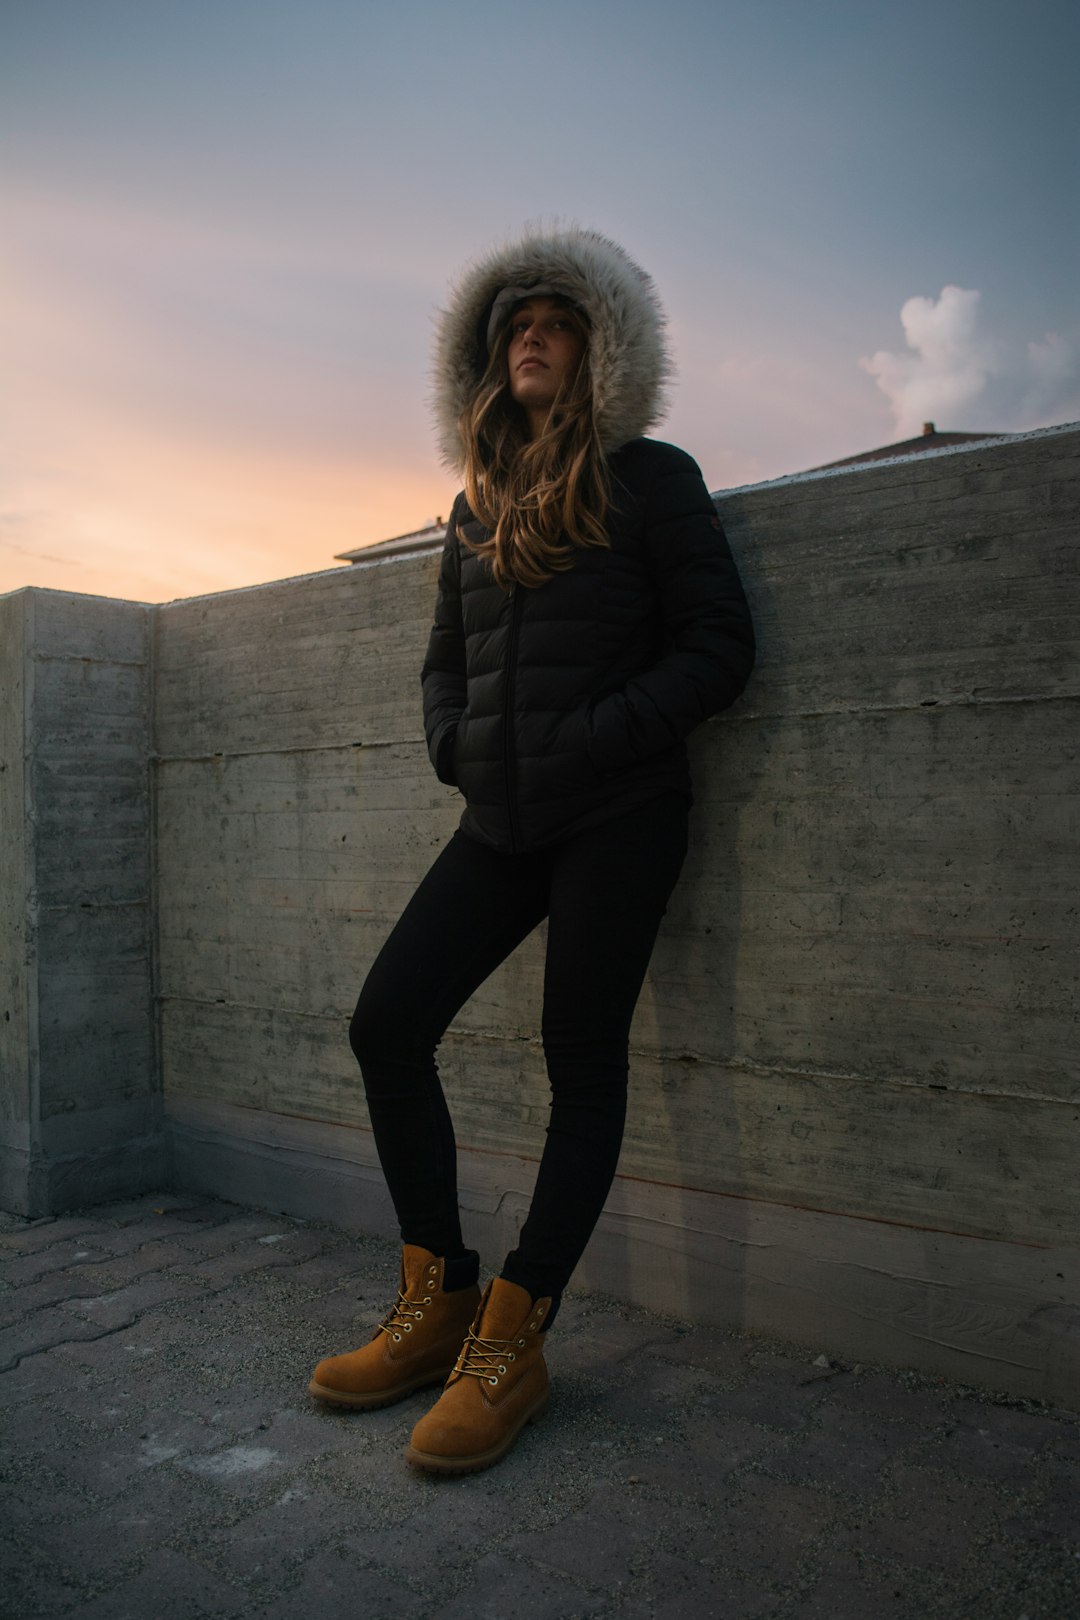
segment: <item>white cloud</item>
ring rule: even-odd
[[[983,332],[980,325],[980,291],[947,285],[938,298],[912,297],[900,309],[908,351],[900,354],[882,350],[858,362],[875,380],[892,405],[899,440],[917,435],[925,421],[933,420],[942,431],[1020,431],[1080,417],[1080,334],[1050,333],[1023,346],[1010,344]]]

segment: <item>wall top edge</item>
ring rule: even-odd
[[[945,446],[931,450],[855,463],[847,466],[822,468],[745,485],[726,488],[711,492],[714,500],[845,477],[934,460],[1008,448],[1014,445],[1080,433],[1080,420],[1022,432],[996,435],[962,444]]]
[[[865,475],[914,463],[1007,449],[1014,445],[1080,434],[1080,420],[1013,434],[1003,435],[922,452],[789,475],[750,484],[711,491],[714,501],[857,475]],[[36,586],[23,587],[0,594],[0,603],[22,596],[28,598],[58,598],[85,602],[94,601],[161,612],[206,601],[214,601],[272,591],[333,575],[354,577],[373,567],[398,566],[433,554],[420,551],[372,558],[370,562],[337,565],[224,591],[208,592],[158,603]]]
[[[7,592],[0,593],[0,603],[23,596],[29,599],[44,598],[66,600],[77,602],[99,602],[122,607],[154,608],[157,604],[136,599],[114,597],[95,593],[67,591],[41,586],[23,586]]]
[[[289,586],[303,584],[329,576],[346,576],[356,572],[358,565],[342,564],[313,570],[307,572],[220,591],[202,593],[188,597],[174,598],[156,605],[157,611],[165,611],[171,608],[185,608],[200,602],[255,595]],[[387,561],[399,561],[404,559],[398,557],[383,559]],[[411,553],[408,561],[417,554]]]

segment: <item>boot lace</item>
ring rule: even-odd
[[[525,1347],[525,1339],[486,1339],[478,1335],[470,1327],[458,1357],[454,1372],[478,1378],[494,1386],[507,1371],[506,1363],[516,1361],[516,1349]]]
[[[424,1314],[424,1307],[432,1303],[432,1297],[428,1295],[416,1300],[410,1299],[404,1290],[399,1290],[397,1302],[379,1324],[379,1330],[389,1334],[396,1342],[400,1342],[404,1334],[412,1332],[414,1324],[422,1321]]]

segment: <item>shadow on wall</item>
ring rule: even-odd
[[[757,665],[746,693],[731,709],[699,729],[689,744],[694,796],[687,857],[660,931],[631,1032],[630,1099],[625,1150],[601,1231],[581,1271],[584,1280],[692,1319],[709,1319],[735,1325],[751,1321],[753,1180],[744,1163],[740,1098],[746,1096],[746,1028],[740,1019],[740,998],[758,996],[753,953],[744,952],[744,867],[761,807],[746,815],[759,789],[758,779],[741,768],[747,719],[753,716],[755,690],[783,650],[771,586],[749,536],[732,534],[728,528],[753,613],[758,642]]]
[[[603,1285],[691,1319],[701,1314],[704,1290],[723,1294],[722,1316],[731,1321],[743,1320],[749,1209],[738,1196],[746,1187],[741,1160],[741,1129],[733,1069],[737,1065],[739,960],[742,914],[742,888],[738,854],[739,785],[705,765],[704,754],[715,752],[716,727],[692,747],[695,793],[687,858],[661,928],[631,1033],[631,1091],[626,1148],[609,1208],[611,1236],[604,1244],[604,1271],[619,1279]],[[722,1230],[717,1229],[717,1194],[736,1194],[723,1200]],[[703,1245],[710,1251],[707,1269],[700,1265]],[[701,1222],[704,1205],[713,1206],[709,1220]]]

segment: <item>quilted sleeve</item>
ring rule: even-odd
[[[448,525],[440,569],[434,620],[421,673],[425,733],[429,755],[438,779],[448,785],[456,785],[453,770],[453,749],[458,722],[466,706],[466,657],[461,608],[460,575],[460,553],[456,535],[458,504],[456,500]]]

